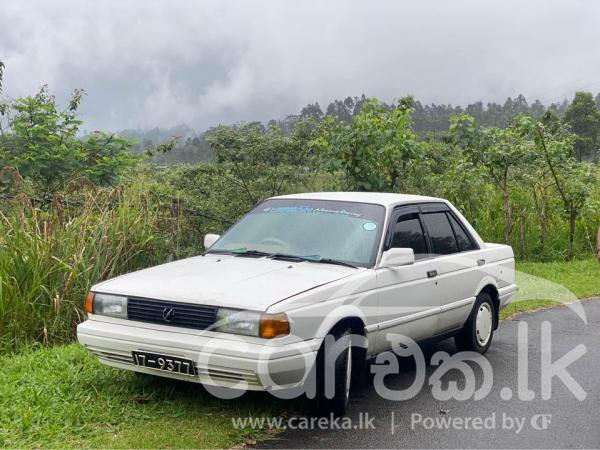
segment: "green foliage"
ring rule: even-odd
[[[227,167],[220,165],[208,163],[181,166],[161,172],[168,187],[174,189],[174,197],[191,216],[197,229],[205,233],[213,232],[220,234],[230,226],[254,205],[246,196],[240,195],[240,184],[233,173],[229,171]]]
[[[55,198],[50,211],[34,208],[21,198],[14,201],[5,214],[0,214],[0,352],[14,350],[38,342],[46,343],[67,342],[72,339],[76,323],[81,322],[85,294],[95,282],[138,269],[154,265],[199,251],[201,237],[192,230],[185,215],[164,205],[159,196],[152,194],[154,182],[141,176],[140,181],[112,190],[97,190],[93,187],[64,198]]]
[[[84,139],[79,139],[77,135],[82,122],[77,118],[77,111],[84,91],[76,90],[70,100],[66,109],[59,110],[54,97],[48,93],[47,87],[43,86],[35,96],[20,98],[10,103],[0,112],[7,120],[7,128],[2,130],[0,137],[0,168],[6,166],[16,168],[22,177],[31,181],[35,195],[39,195],[41,203],[48,203],[54,193],[66,187],[68,181],[74,177],[87,177],[96,184],[114,184],[125,169],[134,165],[138,160],[129,153],[131,143],[125,139],[99,132],[93,134]]]
[[[284,134],[280,126],[273,126],[265,129],[260,123],[251,123],[234,126],[220,126],[210,131],[206,139],[215,151],[216,162],[222,169],[222,174],[229,180],[231,187],[235,187],[236,195],[243,198],[248,205],[253,205],[267,197],[290,192],[309,184],[315,173],[317,161],[308,144],[315,132],[314,122],[310,119],[304,119],[295,124],[291,134]]]
[[[591,93],[581,92],[577,92],[574,99],[565,112],[564,120],[570,127],[572,132],[575,133],[574,154],[578,161],[587,160],[597,161],[600,144],[600,110]]]
[[[394,191],[404,188],[408,172],[418,164],[422,153],[412,130],[412,98],[408,97],[389,108],[376,99],[366,100],[362,105],[361,111],[353,116],[352,121],[348,123],[335,119],[331,115],[325,122],[320,135],[310,144],[319,150],[328,162],[330,171],[340,170],[346,175],[346,189],[361,191]]]
[[[131,153],[138,155],[144,155],[148,161],[160,165],[171,165],[185,163],[187,164],[213,160],[214,154],[213,150],[206,141],[206,132],[197,133],[186,125],[181,125],[166,129],[157,127],[148,130],[130,129],[122,130],[118,134],[132,142]]]
[[[116,185],[119,179],[128,169],[132,167],[138,162],[138,158],[133,157],[129,151],[131,142],[116,135],[97,131],[80,142],[82,149],[82,156],[81,160],[77,162],[78,167],[74,171],[74,175],[82,174],[88,178],[91,182],[97,185],[102,186]]]
[[[521,113],[538,119],[549,109],[562,116],[568,105],[566,101],[561,103],[545,106],[538,99],[529,104],[523,94],[513,98],[508,97],[504,103],[491,102],[484,105],[480,100],[465,107],[442,104],[424,104],[419,101],[414,102],[413,115],[414,122],[413,127],[417,135],[421,138],[429,137],[442,138],[447,131],[450,117],[464,112],[474,118],[476,122],[485,127],[495,127],[504,128]],[[339,121],[350,123],[354,115],[359,114],[367,98],[363,96],[347,97],[342,100],[335,100],[326,107],[324,116],[318,103],[310,104],[303,108],[300,113],[301,117],[310,116],[316,119],[320,117],[331,117]],[[597,99],[600,104],[600,93]],[[389,109],[389,105],[384,105]]]
[[[165,141],[158,144],[148,143],[145,149],[146,156],[152,157],[156,155],[164,155],[172,152],[176,147],[180,137],[172,137]]]
[[[276,414],[283,408],[272,396],[245,394],[243,402],[239,400],[224,401],[211,396],[199,385],[137,375],[105,366],[79,345],[59,346],[49,349],[27,350],[18,355],[0,357],[0,398],[3,402],[0,417],[0,447],[5,448],[166,448],[229,448],[249,437],[264,437],[269,430],[235,429],[230,418]]]
[[[519,116],[506,128],[498,128],[494,127],[478,128],[473,118],[464,113],[450,118],[449,135],[452,140],[464,150],[464,154],[472,165],[483,167],[502,194],[505,226],[505,242],[511,242],[513,229],[512,207],[510,199],[510,185],[513,181],[517,172],[531,161],[533,154],[531,149],[532,142],[523,138],[522,123],[525,117]]]
[[[484,167],[503,198],[504,224],[504,242],[513,243],[513,230],[515,223],[512,212],[516,205],[520,211],[519,220],[522,253],[526,255],[525,242],[526,238],[525,231],[527,216],[531,216],[531,206],[534,206],[540,228],[541,248],[545,247],[548,235],[550,198],[557,196],[562,201],[569,225],[569,234],[567,258],[573,258],[575,253],[574,246],[577,219],[585,206],[591,194],[594,181],[594,172],[591,166],[577,161],[572,157],[575,137],[564,128],[554,113],[548,112],[540,120],[527,116],[519,116],[505,128],[479,128],[472,117],[462,114],[453,117],[450,122],[449,135],[455,144],[463,149],[465,155],[474,166]]]
[[[569,245],[567,257],[571,260],[575,255],[574,245],[576,221],[584,208],[592,192],[592,187],[595,182],[595,173],[591,165],[579,162],[573,158],[574,136],[569,133],[561,127],[548,126],[542,121],[533,122],[529,120],[524,120],[524,127],[532,132],[538,155],[538,161],[545,163],[548,169],[557,191],[563,203],[564,212],[568,215],[569,225]]]

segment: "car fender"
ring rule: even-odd
[[[350,304],[345,304],[337,307],[328,313],[323,319],[318,329],[315,337],[323,339],[337,323],[346,318],[353,317],[359,318],[363,323],[363,325],[367,323],[365,315],[361,309],[354,305]]]
[[[477,286],[477,287],[473,295],[476,297],[483,289],[485,286],[490,285],[494,286],[497,291],[499,290],[498,284],[495,278],[489,275],[485,275],[482,279]]]

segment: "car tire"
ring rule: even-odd
[[[481,292],[476,298],[475,304],[463,329],[454,337],[456,346],[459,351],[474,351],[478,353],[483,354],[487,351],[492,341],[494,329],[494,322],[496,313],[493,300],[489,293],[485,292]]]
[[[329,334],[335,342],[335,346],[339,345],[344,349],[330,355],[325,349],[325,342],[319,351],[317,356],[316,377],[317,389],[314,401],[314,411],[317,415],[322,416],[333,414],[335,417],[342,416],[346,413],[350,396],[350,389],[352,385],[353,378],[353,361],[355,361],[353,354],[355,350],[351,344],[351,329],[348,327],[334,330]],[[325,371],[327,367],[334,367],[334,377],[332,381],[332,386],[326,386]],[[326,361],[327,356],[331,359],[335,356],[335,361]]]

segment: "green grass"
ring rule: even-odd
[[[596,259],[589,258],[584,260],[553,262],[518,262],[517,267],[517,283],[519,290],[517,297],[512,303],[502,310],[501,315],[502,319],[512,316],[518,313],[554,306],[579,299],[600,295],[600,265]]]
[[[579,298],[585,298],[593,296],[600,295],[600,263],[594,258],[578,260],[567,262],[546,262],[542,263],[530,262],[521,262],[517,264],[517,270],[542,278],[548,279],[553,282],[564,286],[570,290]]]
[[[0,447],[62,447],[209,448],[228,448],[245,440],[266,437],[268,430],[238,430],[233,427],[230,417],[239,416],[278,415],[284,403],[265,393],[246,393],[242,400],[220,400],[207,393],[201,385],[173,381],[147,376],[137,376],[133,373],[104,366],[78,344],[31,350],[26,350],[17,355],[0,357]],[[135,400],[142,395],[145,401]]]

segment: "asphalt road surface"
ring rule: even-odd
[[[431,376],[439,366],[428,364],[424,386],[415,397],[402,401],[385,400],[375,392],[372,380],[354,394],[351,400],[349,416],[354,426],[360,424],[360,414],[365,424],[367,412],[375,429],[332,429],[286,430],[273,439],[259,443],[258,448],[546,448],[600,448],[600,302],[600,298],[581,302],[587,317],[587,324],[567,306],[520,315],[514,319],[502,321],[486,357],[493,369],[493,383],[490,393],[482,399],[439,401],[434,397],[430,383]],[[567,367],[567,371],[586,393],[585,399],[578,400],[574,392],[557,377],[553,377],[550,399],[542,399],[542,348],[547,348],[551,341],[551,363],[555,363],[564,355],[583,345],[587,351]],[[517,377],[518,357],[517,335],[520,321],[528,324],[528,386],[535,396],[532,400],[526,400],[519,394]],[[399,373],[386,376],[384,385],[391,389],[405,389],[415,380],[415,366],[402,358]],[[448,381],[455,380],[459,388],[465,385],[465,378],[459,370],[452,369],[442,377],[442,387],[446,389]],[[426,357],[428,363],[436,350],[443,350],[451,354],[456,353],[453,340],[448,339],[428,350]],[[476,365],[470,364],[474,369],[478,387],[483,383],[484,374]],[[547,327],[551,324],[551,339],[542,339],[542,327]]]

